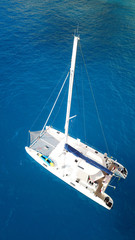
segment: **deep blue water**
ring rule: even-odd
[[[109,240],[116,239],[122,240],[135,239],[135,194],[134,190],[135,142],[135,23],[135,0],[61,0],[0,0],[0,150],[1,154],[0,161],[0,240],[12,239],[16,240],[33,239],[87,239],[96,240],[100,238]],[[114,207],[110,212],[74,190],[46,171],[26,154],[24,148],[28,143],[28,130],[40,130],[44,124],[62,81],[65,77],[70,64],[74,29],[79,25],[82,49],[90,78],[109,149],[110,154],[118,159],[129,171],[128,179],[114,182],[116,190],[109,188],[107,191],[114,200]],[[79,47],[78,48],[77,61],[72,109],[71,114],[82,113],[70,123],[70,134],[106,153],[106,148],[91,95]],[[63,99],[65,90],[50,122],[56,128],[63,132],[66,108],[66,103]],[[60,80],[51,101],[43,108],[52,91]],[[86,135],[83,129],[83,125],[87,126]],[[85,112],[85,125],[82,121]],[[40,117],[34,122],[40,112]],[[85,109],[81,108],[85,102]],[[55,114],[60,112],[55,119]],[[59,112],[60,105],[62,106]]]

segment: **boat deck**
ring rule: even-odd
[[[126,170],[123,169],[123,174],[117,168],[123,168],[123,166],[117,163],[111,159],[107,157],[107,155],[97,151],[83,143],[79,139],[75,139],[69,136],[68,141],[71,147],[74,151],[73,153],[64,147],[65,145],[65,134],[54,129],[51,127],[47,127],[47,128],[43,135],[40,138],[40,131],[31,133],[31,139],[36,135],[36,139],[30,146],[30,148],[44,155],[49,157],[53,162],[55,167],[54,166],[53,174],[56,170],[58,176],[61,178],[67,178],[66,182],[75,187],[77,182],[79,189],[88,189],[90,194],[91,192],[94,197],[90,196],[93,198],[97,197],[103,201],[107,201],[105,202],[111,206],[107,205],[110,209],[112,207],[113,201],[105,192],[106,189],[112,177],[115,173],[124,178],[126,177]],[[90,164],[81,157],[85,153],[85,159],[89,158],[94,161],[102,167],[102,169],[91,164]],[[103,169],[107,169],[114,174],[109,174]],[[79,155],[76,154],[79,153]]]

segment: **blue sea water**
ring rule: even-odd
[[[135,42],[135,0],[130,0],[40,0],[0,0],[0,154],[0,240],[48,239],[66,239],[89,239],[93,240],[108,239],[130,240],[135,239],[135,186],[134,182],[135,150]],[[40,130],[49,113],[60,86],[65,77],[70,65],[73,38],[72,34],[79,25],[81,45],[86,64],[108,145],[110,154],[118,159],[128,170],[129,174],[127,179],[113,182],[116,187],[116,191],[110,188],[106,191],[114,199],[114,207],[110,212],[79,193],[46,171],[26,154],[24,148],[28,143],[28,130]],[[72,136],[78,137],[85,142],[104,152],[107,151],[102,134],[84,68],[80,48],[78,48],[72,109],[72,114],[77,114],[77,118],[71,122],[69,131]],[[65,90],[50,122],[57,129],[64,131],[64,126],[66,107],[66,94]],[[56,90],[51,100],[43,108],[55,86]],[[81,104],[85,102],[85,108],[83,108]],[[86,132],[82,130],[84,125],[86,128]],[[79,111],[81,116],[78,116]]]

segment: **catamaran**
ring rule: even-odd
[[[74,35],[73,48],[72,53],[70,73],[69,81],[69,85],[67,105],[66,119],[65,124],[65,133],[57,130],[50,126],[47,126],[47,123],[67,79],[68,74],[62,86],[54,104],[48,117],[42,130],[40,131],[30,132],[30,147],[26,146],[25,149],[28,154],[43,167],[47,170],[66,183],[89,198],[106,208],[110,210],[113,206],[113,200],[106,192],[107,187],[110,186],[110,182],[113,177],[117,177],[125,179],[128,173],[126,168],[115,160],[107,155],[106,153],[102,153],[82,142],[80,139],[69,136],[68,132],[70,119],[71,119],[75,116],[70,116],[71,103],[75,69],[77,49],[78,42],[80,39],[78,35]]]

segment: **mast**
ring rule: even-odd
[[[70,115],[71,103],[72,97],[72,93],[74,78],[75,67],[76,59],[77,48],[78,40],[80,40],[80,38],[79,37],[74,35],[73,49],[72,52],[71,65],[70,72],[69,87],[68,94],[67,109],[66,117],[65,126],[65,143],[67,143],[68,139],[68,131],[69,125]]]

